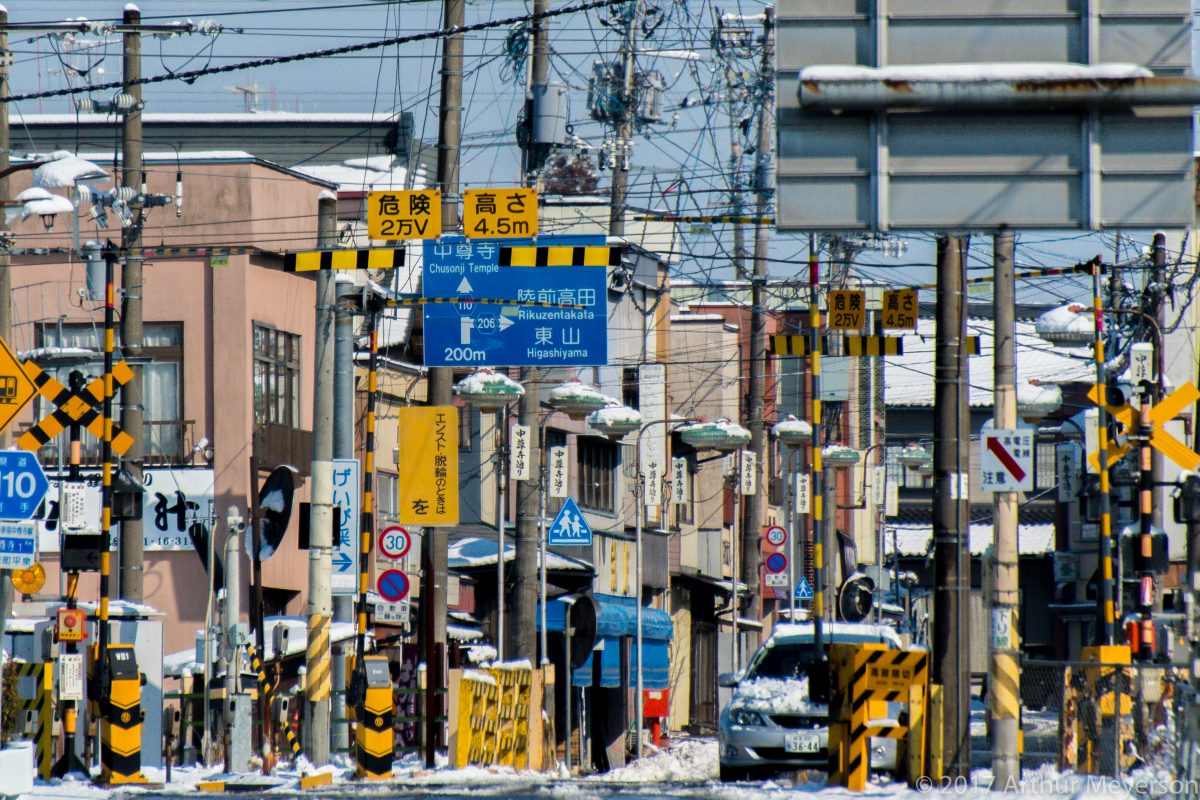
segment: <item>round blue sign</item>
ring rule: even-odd
[[[388,570],[380,574],[377,580],[377,589],[381,597],[388,602],[400,602],[408,595],[410,587],[409,578],[400,570]]]
[[[780,573],[786,570],[788,562],[785,554],[778,552],[768,555],[765,562],[767,570],[772,573]]]

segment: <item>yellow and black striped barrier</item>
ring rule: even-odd
[[[830,764],[830,783],[844,786],[853,791],[865,790],[870,766],[870,744],[872,737],[907,740],[910,754],[905,771],[910,785],[916,786],[918,779],[924,775],[923,754],[925,742],[923,727],[912,723],[926,719],[929,653],[918,649],[894,650],[880,644],[847,645],[833,644],[831,648],[830,665],[834,680],[830,706],[828,749]],[[904,720],[889,720],[887,704],[901,702],[908,704],[908,714]],[[913,748],[921,751],[920,755],[913,754]]]
[[[351,249],[325,250],[285,253],[284,264],[285,271],[298,273],[331,270],[347,270],[392,269],[403,265],[405,257],[405,248],[376,248],[374,249]]]
[[[133,646],[128,644],[108,644],[107,651],[109,684],[107,697],[101,697],[101,770],[100,783],[106,785],[147,783],[141,771],[141,741],[143,721],[140,694],[142,679],[136,663]]]
[[[17,709],[26,715],[27,725],[26,730],[31,732],[35,747],[36,764],[39,777],[44,780],[51,780],[53,765],[53,662],[17,664],[16,672],[18,695]],[[22,686],[28,686],[31,682],[34,689],[26,696],[22,696]]]
[[[1093,269],[1093,262],[1084,262],[1068,267],[1045,268],[1041,269],[1015,272],[1012,277],[1017,280],[1042,278],[1043,277],[1059,277],[1078,274],[1090,274]],[[995,277],[991,275],[963,280],[964,285],[979,285],[993,282]],[[936,290],[937,283],[929,283],[914,286],[909,288]],[[1101,264],[1100,271],[1102,275],[1104,270]]]
[[[878,336],[846,335],[842,337],[843,346],[841,355],[855,357],[898,356],[904,353],[903,336]],[[770,353],[778,355],[804,357],[810,355],[811,337],[806,334],[777,334],[770,337]],[[830,355],[830,337],[823,337],[821,355]]]
[[[499,251],[499,267],[522,267],[589,266],[602,267],[619,266],[621,262],[621,247],[598,246],[500,246]]]
[[[589,307],[580,304],[562,303],[543,301],[517,300],[510,298],[478,298],[467,296],[462,296],[450,298],[426,298],[413,296],[409,297],[390,298],[383,302],[383,306],[389,308],[446,304],[464,304],[495,305],[583,310]]]
[[[256,673],[258,686],[267,708],[271,708],[275,697],[274,690],[266,673],[262,663],[253,644],[248,644],[248,654],[252,667]],[[294,758],[299,756],[302,748],[298,737],[289,722],[285,720],[280,723]]]
[[[353,709],[356,720],[356,733],[355,756],[357,777],[369,780],[378,780],[391,778],[394,753],[394,731],[395,709],[388,660],[384,655],[363,656],[363,668],[366,684],[364,698],[360,706]]]
[[[22,435],[17,443],[21,449],[36,451],[72,424],[78,424],[100,439],[104,433],[103,419],[104,377],[97,377],[79,392],[71,391],[30,360],[21,366],[41,395],[54,404],[55,409]],[[114,420],[111,424],[112,450],[122,456],[134,442],[133,437],[121,429]],[[132,379],[134,373],[124,360],[113,366],[111,376],[114,391]]]

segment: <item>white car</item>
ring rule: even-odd
[[[726,673],[718,676],[718,685],[735,688],[732,698],[721,714],[718,722],[720,777],[725,781],[767,776],[777,772],[828,767],[828,707],[811,701],[809,690],[810,673],[820,680],[822,672],[827,672],[828,654],[819,655],[815,650],[813,624],[780,624],[753,655],[744,673]],[[903,647],[894,629],[881,625],[846,623],[827,623],[823,629],[825,647],[832,643],[881,643],[893,648]],[[896,740],[871,739],[871,767],[883,769],[895,768]],[[888,711],[898,716],[899,708]]]

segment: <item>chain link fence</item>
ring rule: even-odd
[[[1113,664],[1025,660],[1021,670],[1021,700],[1022,766],[1027,769],[1047,765],[1084,774],[1123,775],[1145,765],[1174,769],[1180,749],[1180,726],[1176,724],[1179,691],[1187,691],[1188,674],[1170,665]],[[991,760],[986,681],[972,706],[972,753],[975,766],[988,766]]]

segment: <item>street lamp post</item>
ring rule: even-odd
[[[518,399],[524,394],[524,386],[503,374],[484,368],[472,373],[455,385],[454,390],[464,401],[482,411],[497,411],[499,430],[499,444],[496,454],[497,506],[497,606],[496,647],[498,660],[504,660],[504,613],[505,609],[504,552],[505,543],[504,531],[506,511],[507,472],[506,463],[508,406],[511,401]]]
[[[837,485],[836,470],[852,468],[861,459],[857,450],[837,444],[829,444],[822,449],[823,477],[823,490],[829,494],[822,507],[825,517],[823,528],[824,539],[832,546],[837,543],[836,533],[837,529]],[[818,583],[822,592],[830,587],[830,547],[823,547],[820,562],[816,565]],[[827,604],[831,621],[837,617],[833,610],[837,599],[831,595],[831,601]]]
[[[812,442],[812,425],[790,414],[772,427],[772,434],[788,448],[788,456],[785,472],[787,484],[785,494],[785,528],[789,529],[789,552],[788,567],[790,621],[796,622],[796,542],[799,537],[797,520],[798,514],[795,509],[794,496],[795,479],[793,459],[798,448]]]

